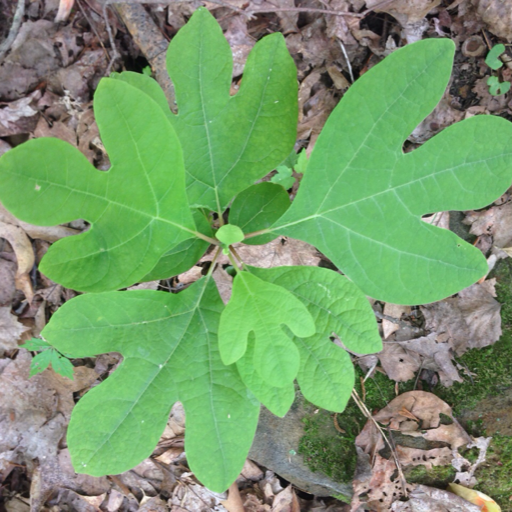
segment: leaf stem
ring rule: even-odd
[[[203,234],[197,231],[190,230],[186,230],[193,234],[197,237],[213,245],[220,246],[220,242],[216,239]]]
[[[215,253],[213,257],[209,268],[207,273],[207,277],[210,277],[213,273],[216,263],[217,260],[221,251],[222,250],[220,246],[218,246]]]
[[[246,239],[250,238],[264,234],[270,233],[273,231],[269,228],[265,228],[265,229],[260,230],[246,234],[245,235],[244,239]]]

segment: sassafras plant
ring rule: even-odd
[[[482,208],[500,196],[512,182],[512,125],[502,118],[480,115],[453,125],[410,153],[403,153],[403,142],[439,101],[449,80],[455,45],[449,40],[429,39],[401,48],[369,71],[350,88],[331,115],[319,137],[294,201],[290,203],[282,176],[274,182],[255,183],[286,160],[295,142],[297,118],[297,72],[280,33],[259,40],[248,59],[239,93],[229,96],[232,65],[231,51],[216,20],[204,9],[198,10],[170,43],[166,65],[176,89],[177,114],[172,113],[158,84],[147,75],[124,72],[101,81],[94,97],[95,116],[112,165],[108,172],[97,171],[77,149],[58,139],[33,139],[6,153],[0,160],[0,200],[18,219],[47,226],[83,218],[92,225],[86,233],[55,242],[41,262],[40,270],[62,285],[86,292],[60,307],[41,335],[59,353],[81,358],[116,350],[124,360],[112,376],[83,396],[73,411],[67,439],[75,470],[93,475],[115,474],[130,469],[151,453],[164,429],[173,402],[182,401],[187,417],[185,448],[190,466],[202,482],[214,491],[224,491],[239,474],[254,436],[261,403],[282,417],[293,402],[295,379],[308,400],[324,409],[343,412],[354,383],[354,372],[348,352],[330,341],[335,332],[348,350],[361,354],[380,351],[381,343],[372,309],[365,296],[400,304],[421,304],[439,300],[472,284],[487,272],[483,254],[452,233],[421,221],[423,215],[440,211]],[[239,262],[233,243],[263,244],[282,234],[311,243],[332,260],[342,273],[316,267],[254,268]],[[155,291],[115,291],[137,282],[174,276],[193,266],[211,244],[228,254],[236,270],[231,301],[224,307],[210,273],[177,295]],[[221,225],[229,207],[228,224]]]

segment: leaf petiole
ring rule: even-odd
[[[273,231],[269,228],[267,228],[246,234],[245,235],[244,240],[250,238],[258,236],[263,234],[267,234],[272,232]]]

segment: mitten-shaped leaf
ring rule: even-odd
[[[9,151],[0,160],[0,197],[4,205],[21,220],[40,225],[50,225],[68,222],[81,218],[91,223],[91,228],[84,234],[63,239],[53,244],[41,262],[40,270],[50,278],[70,288],[86,291],[100,291],[120,288],[133,284],[153,268],[164,252],[193,235],[195,227],[186,198],[183,160],[179,142],[173,129],[161,109],[147,94],[119,80],[102,79],[94,97],[95,114],[102,140],[112,162],[112,168],[106,172],[97,171],[76,148],[58,139],[46,138],[32,140]]]
[[[343,411],[350,396],[354,383],[354,370],[348,353],[329,339],[334,332],[349,350],[359,354],[378,352],[383,348],[372,308],[363,293],[346,277],[327,269],[316,267],[281,267],[266,269],[250,267],[251,273],[267,281],[287,289],[303,302],[315,321],[316,334],[306,338],[294,337],[300,356],[300,367],[297,377],[303,395],[314,404],[325,409],[338,412]]]
[[[234,96],[230,97],[232,65],[232,53],[219,25],[207,9],[199,9],[171,41],[167,56],[167,68],[175,86],[178,116],[170,116],[183,147],[187,176],[187,190],[191,205],[203,206],[218,212],[222,211],[236,194],[264,176],[288,156],[295,142],[298,111],[296,68],[286,48],[283,36],[277,33],[265,37],[256,44],[248,57],[240,89]]]
[[[361,77],[347,92],[329,118],[317,141],[298,193],[290,208],[275,225],[274,231],[300,239],[314,245],[326,255],[369,296],[394,303],[423,304],[441,299],[470,285],[487,272],[486,262],[480,251],[450,232],[422,222],[422,215],[439,211],[481,208],[496,199],[509,187],[512,180],[512,123],[498,117],[477,116],[448,127],[418,149],[406,154],[402,150],[405,139],[435,106],[441,97],[449,80],[454,50],[451,40],[422,40],[397,51]]]
[[[121,473],[131,468],[150,455],[165,427],[172,404],[178,400],[183,403],[186,414],[185,450],[192,470],[205,485],[214,491],[223,492],[235,479],[241,470],[254,436],[259,410],[257,402],[249,395],[234,366],[228,367],[221,362],[218,350],[217,329],[223,305],[212,280],[202,279],[179,294],[150,291],[114,292],[79,296],[61,306],[41,334],[59,350],[75,357],[89,357],[106,352],[120,352],[124,359],[118,369],[104,382],[87,393],[74,409],[68,431],[67,438],[73,464],[77,472],[96,476]]]
[[[250,335],[248,339],[246,352],[236,363],[238,371],[244,383],[261,403],[275,415],[282,417],[287,413],[293,402],[295,397],[295,386],[293,381],[289,382],[282,387],[273,386],[263,379],[256,369],[257,363],[255,359],[255,346],[254,335]]]
[[[315,333],[315,327],[312,317],[304,305],[293,295],[282,287],[266,282],[246,272],[240,272],[235,276],[231,299],[222,314],[219,327],[219,346],[222,359],[225,364],[231,364],[243,356],[247,348],[247,340],[251,332],[254,334],[254,364],[259,375],[272,386],[283,387],[293,381],[299,368],[299,354],[297,348],[283,329],[283,323],[298,337],[307,337]]]

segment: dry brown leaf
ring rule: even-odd
[[[234,79],[242,75],[246,60],[255,43],[255,41],[249,34],[247,30],[247,18],[242,15],[229,16],[227,29],[224,34],[230,45],[233,56],[233,71],[232,75]]]
[[[5,137],[20,134],[32,133],[36,126],[38,121],[39,114],[38,110],[33,106],[41,96],[41,92],[37,90],[27,96],[9,103],[1,103],[0,114],[0,137]]]
[[[404,382],[413,378],[420,368],[431,370],[437,372],[443,385],[449,386],[456,382],[462,382],[462,379],[452,361],[454,353],[450,342],[437,340],[437,333],[432,333],[427,336],[405,341],[396,342],[392,341],[384,343],[383,350],[377,355],[384,370],[390,379],[400,382]]]
[[[0,202],[0,222],[10,224],[21,227],[32,239],[41,239],[49,242],[53,242],[65,237],[80,233],[78,230],[63,226],[36,226],[18,220],[4,208]]]
[[[256,246],[244,245],[235,248],[245,264],[263,268],[269,268],[279,266],[291,266],[296,265],[317,266],[320,260],[317,250],[312,246],[304,242],[290,238],[280,237],[267,244]]]
[[[498,340],[502,333],[500,312],[501,306],[494,298],[493,287],[494,279],[481,284],[477,283],[461,291],[457,297],[420,307],[426,321],[426,329],[436,333],[439,341],[449,341],[456,353],[460,355],[472,348],[481,348],[493,344]]]
[[[383,311],[383,314],[396,319],[399,320],[401,319],[402,315],[406,315],[410,314],[411,310],[410,306],[398,305],[389,303],[385,303]],[[388,337],[399,329],[399,324],[396,322],[392,322],[384,318],[382,321],[382,325],[384,337],[386,340]]]
[[[16,265],[14,262],[6,260],[7,259],[0,258],[0,306],[10,306],[15,293],[15,281]]]
[[[441,0],[394,0],[383,3],[382,0],[366,0],[366,6],[368,9],[372,9],[378,12],[386,12],[398,20],[402,27],[416,23],[422,20],[430,11],[441,3]]]
[[[10,244],[16,256],[17,264],[16,283],[16,287],[24,292],[29,303],[33,297],[33,291],[28,275],[34,266],[35,258],[34,251],[31,243],[26,233],[22,228],[6,223],[0,221],[0,237],[6,239]]]
[[[387,436],[393,436],[393,444],[401,466],[422,465],[429,467],[433,465],[445,465],[451,463],[453,451],[472,442],[471,438],[454,418],[450,407],[435,395],[421,391],[411,391],[398,396],[383,409],[373,416],[374,420],[387,427]],[[354,490],[355,496],[352,506],[361,504],[360,496],[368,492],[367,503],[377,511],[386,510],[402,495],[402,489],[396,477],[396,466],[390,450],[373,421],[369,420],[355,441],[358,448],[359,468],[354,481]],[[373,464],[370,473],[367,466],[370,461],[371,456]],[[439,447],[440,442],[445,446]],[[395,474],[395,479],[390,477]]]
[[[227,509],[228,512],[244,512],[244,508],[242,499],[237,484],[233,483],[228,490],[228,499],[221,502],[223,506]]]
[[[507,39],[509,42],[512,41],[512,3],[505,0],[472,0],[471,3],[477,8],[477,13],[486,24],[489,31],[490,31],[497,36]]]
[[[285,489],[275,496],[272,505],[272,512],[300,512],[300,508],[298,500],[296,495],[291,485],[285,488]]]
[[[11,313],[11,307],[0,307],[0,352],[13,350],[18,348],[18,341],[23,332],[27,331],[29,329],[17,321],[17,317]]]
[[[405,502],[396,501],[390,510],[394,512],[481,512],[480,507],[472,504],[460,497],[450,492],[422,485],[414,485],[409,496],[409,501]]]
[[[467,213],[464,223],[471,225],[470,233],[477,236],[487,235],[491,235],[493,238],[494,245],[500,248],[512,246],[512,203],[508,202],[500,206],[494,206],[487,210],[471,212]]]

